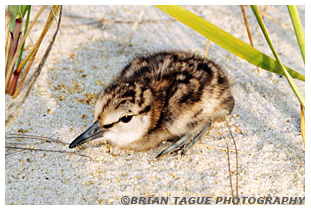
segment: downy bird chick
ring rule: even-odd
[[[227,77],[223,70],[212,61],[195,54],[184,52],[168,52],[164,51],[144,56],[137,56],[122,70],[120,75],[108,86],[99,93],[95,106],[94,119],[94,124],[72,142],[69,147],[73,148],[88,141],[102,137],[119,148],[129,148],[140,151],[155,148],[162,142],[168,140],[175,140],[174,144],[160,153],[157,157],[170,153],[181,148],[183,154],[197,141],[199,140],[208,129],[213,121],[228,115],[232,112],[234,105],[234,100]]]

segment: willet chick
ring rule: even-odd
[[[201,138],[211,125],[213,121],[226,116],[232,112],[234,105],[234,99],[232,95],[228,79],[224,71],[212,61],[191,53],[175,51],[165,51],[143,56],[138,56],[128,63],[117,78],[112,83],[99,93],[95,106],[94,117],[94,123],[83,133],[72,142],[69,147],[73,148],[88,141],[102,137],[110,143],[120,148],[130,148],[138,151],[155,148],[163,141],[172,140],[174,141],[173,145],[161,152],[157,157],[162,156],[177,150],[182,149],[182,155],[196,142]]]

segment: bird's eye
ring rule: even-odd
[[[124,122],[122,123],[126,123],[130,122],[133,116],[131,115],[125,115],[127,116],[122,116],[124,117],[120,118],[120,121]]]

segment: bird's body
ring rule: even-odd
[[[154,148],[162,142],[171,139],[180,139],[172,146],[171,150],[165,150],[165,154],[183,146],[187,148],[200,138],[210,126],[213,121],[230,114],[234,106],[234,102],[227,77],[221,68],[211,61],[190,53],[182,52],[160,52],[146,56],[138,56],[124,68],[119,76],[99,94],[95,106],[94,118],[98,129],[103,130],[102,134],[105,139],[120,148],[131,148],[135,150],[144,150]],[[81,141],[71,143],[71,147],[78,145]]]

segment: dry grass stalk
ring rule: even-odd
[[[225,124],[226,122],[227,129],[230,135],[233,142],[235,148],[236,162],[236,173],[235,171],[236,177],[236,191],[235,196],[234,195],[234,193],[232,181],[232,176],[230,160],[230,151],[228,143],[226,139],[223,140],[225,141],[227,148],[228,166],[229,174],[230,183],[232,199],[234,197],[237,197],[239,196],[238,190],[239,186],[238,177],[239,173],[238,168],[238,151],[236,143],[231,131],[229,127],[227,119],[226,120]]]
[[[44,28],[39,38],[33,48],[30,54],[31,54],[31,57],[26,68],[22,78],[18,85],[14,94],[13,97],[14,98],[18,95],[20,91],[32,64],[38,51],[42,41],[44,37],[45,36],[59,12],[59,9],[55,15],[53,11],[57,9],[54,5],[53,8],[50,12],[48,19]],[[19,67],[18,67],[16,71],[16,83],[19,76],[22,67]],[[24,64],[28,61],[25,59],[23,60],[26,62],[21,62],[21,64],[19,65]],[[12,95],[14,90],[12,90],[12,89],[16,87],[14,86],[11,90],[11,91]]]
[[[301,104],[301,129],[304,145],[305,148],[305,119],[303,106]]]
[[[25,41],[26,38],[31,30],[33,26],[34,25],[41,14],[46,6],[42,6],[38,13],[37,14],[33,21],[30,25],[28,29],[28,30],[25,35],[22,39],[16,51],[17,52],[19,52],[21,50],[22,46]],[[18,55],[16,52],[8,68],[8,72],[5,79],[5,87],[7,90],[9,82],[11,79],[13,71],[13,67]]]
[[[120,51],[119,50],[119,55],[123,52],[125,48],[130,41],[132,36],[136,30],[138,25],[139,24],[141,20],[145,10],[145,5],[141,10],[137,20],[134,24],[129,35],[125,41]]]
[[[222,150],[227,152],[227,149],[225,148],[212,146],[203,144],[197,144],[200,146],[208,147],[209,148]],[[251,153],[242,151],[236,151],[239,153],[247,154],[248,155],[253,155]],[[229,149],[229,152],[237,152],[235,151],[237,150]]]
[[[249,26],[246,14],[244,8],[244,6],[242,5],[240,5],[244,20],[247,32],[250,42],[251,46],[254,47],[254,45],[252,37]],[[260,73],[260,69],[257,67],[256,66],[258,74]]]
[[[56,139],[44,136],[40,136],[24,134],[14,133],[10,133],[12,134],[8,134],[8,136],[5,136],[5,139],[24,139],[22,138],[27,139],[31,139],[43,141],[48,142],[52,142],[61,144],[65,146],[69,144],[67,143],[66,143],[60,140],[61,139]]]
[[[5,122],[7,128],[8,126],[13,120],[17,114],[18,110],[19,110],[29,94],[31,89],[33,86],[36,80],[40,74],[43,67],[51,50],[56,38],[56,36],[59,30],[60,26],[62,10],[62,8],[60,5],[59,22],[58,20],[57,28],[53,36],[51,41],[48,46],[40,62],[35,71],[30,78],[28,82],[20,93],[14,100],[11,105],[10,105],[6,111],[6,114],[7,118]]]
[[[22,18],[19,18],[14,20],[15,22],[13,31],[11,31],[11,27],[9,24],[8,27],[10,28],[9,41],[10,43],[8,49],[8,58],[7,60],[8,64],[6,67],[6,76],[8,72],[8,65],[9,67],[12,63],[12,59],[16,52],[16,50],[20,36],[20,34],[22,23]],[[12,17],[10,13],[10,18],[12,22]],[[14,62],[13,65],[14,67]]]
[[[282,23],[281,23],[270,16],[266,13],[266,10],[269,9],[275,10],[275,13],[279,14],[279,13],[283,12],[279,9],[271,6],[265,5],[264,5],[262,10],[260,11],[260,15],[261,14],[263,19],[266,18],[271,21],[277,24],[286,29],[293,31],[293,28],[290,27]],[[248,7],[250,8],[249,4]]]
[[[293,28],[289,27],[286,25],[276,20],[264,12],[261,11],[261,15],[266,18],[275,23],[288,30],[294,31],[293,30]]]
[[[210,39],[207,39],[207,42],[206,49],[204,57],[207,58],[208,54],[209,47],[210,43]],[[213,23],[215,15],[216,7],[216,5],[213,6],[213,11],[212,16],[211,23]]]
[[[227,142],[225,139],[225,141],[227,148],[228,165],[229,179],[230,180],[231,194],[232,198],[234,197],[234,193],[232,181],[231,169],[230,162],[230,158],[229,147]]]
[[[61,153],[74,154],[79,156],[88,158],[92,160],[93,160],[92,157],[82,154],[77,153],[75,152],[71,152],[59,150],[55,150],[43,149],[27,148],[21,147],[17,147],[7,146],[4,148],[8,149],[23,150],[37,151],[48,152]]]
[[[9,55],[8,57],[11,41],[10,26],[11,16],[10,11],[8,6],[5,12],[5,63],[6,65],[8,61],[8,59]],[[7,67],[7,64],[6,66],[5,76],[7,76],[7,71],[8,71]]]
[[[228,131],[229,132],[231,137],[234,144],[236,157],[236,197],[240,196],[238,194],[238,188],[239,184],[238,179],[239,172],[238,167],[238,151],[237,147],[236,142],[228,125],[228,122],[226,122],[226,124]]]

